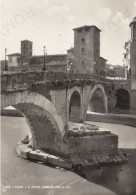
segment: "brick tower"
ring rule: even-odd
[[[30,41],[28,40],[25,40],[21,41],[21,54],[25,56],[26,57],[32,56],[32,44],[34,44]]]
[[[96,69],[98,62],[99,64],[100,50],[100,29],[95,26],[81,26],[83,27],[79,27],[72,30],[74,30],[74,61],[73,72],[76,73],[95,73],[97,68]]]

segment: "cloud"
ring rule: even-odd
[[[110,29],[116,32],[116,30],[123,28],[126,32],[126,29],[129,29],[128,26],[131,19],[128,15],[126,17],[126,14],[121,12],[117,12],[113,13],[109,8],[100,8],[96,11],[100,12],[98,14],[99,25],[102,30],[103,31],[110,30]],[[127,32],[128,34],[128,31]]]
[[[109,19],[112,15],[112,11],[108,8],[98,8],[97,13],[98,11],[98,18],[101,22],[105,22],[105,21],[109,20]]]
[[[130,38],[130,31],[129,24],[132,19],[130,15],[125,13],[127,12],[126,11],[122,11],[122,12],[117,11],[115,12],[110,9],[105,7],[106,8],[100,8],[97,10],[98,16],[97,21],[98,27],[102,30],[101,37],[101,53],[105,58],[109,60],[110,63],[115,64],[117,63],[122,64],[122,61],[124,49],[124,45],[126,41]]]
[[[47,10],[46,14],[51,17],[55,17],[59,20],[65,20],[69,22],[75,21],[74,20],[74,18],[72,14],[71,15],[71,11],[68,5],[63,5],[59,6],[55,6],[51,7],[48,9]]]
[[[44,5],[48,5],[49,4],[48,0],[40,0],[38,1]]]

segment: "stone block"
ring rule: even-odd
[[[53,155],[49,155],[47,158],[48,163],[50,164],[59,166],[59,158]]]
[[[37,159],[36,157],[37,161],[39,161],[44,162],[47,157],[50,156],[46,153],[42,152],[37,152],[36,150],[37,154]],[[45,159],[44,160],[44,158],[45,158]]]
[[[16,150],[19,155],[23,158],[28,159],[29,155],[29,152],[33,150],[33,149],[27,147],[27,145],[23,144],[20,143],[22,142],[19,142],[16,147]]]
[[[48,163],[47,157],[48,158],[47,156],[43,156],[43,163],[46,164]]]
[[[29,152],[33,151],[32,150],[31,148],[27,148],[20,151],[20,153],[21,157],[27,159],[29,158]]]
[[[72,162],[63,160],[64,159],[59,159],[59,166],[63,168],[70,169],[72,168]]]
[[[35,151],[30,151],[29,154],[29,159],[32,160],[37,160],[37,152]]]

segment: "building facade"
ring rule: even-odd
[[[71,47],[68,51],[67,49],[67,71],[69,72],[73,72],[74,58],[74,48]]]
[[[20,64],[20,59],[23,57],[24,58],[24,56],[21,56],[23,55],[19,53],[15,53],[13,54],[9,54],[8,57],[8,69],[11,69],[11,67],[18,67]]]
[[[125,67],[120,65],[118,65],[106,64],[106,76],[109,77],[113,77],[116,78],[114,77],[121,78],[125,78]]]
[[[28,40],[23,40],[25,41],[21,41],[21,53],[17,53],[11,54],[8,55],[8,71],[18,72],[21,71],[40,71],[43,69],[44,65],[44,60],[45,58],[46,71],[55,72],[67,72],[67,54],[63,54],[47,55],[40,55],[32,56],[32,49],[33,44],[32,42]]]
[[[53,72],[67,72],[67,55],[65,54],[58,54],[54,55],[47,55],[33,56],[25,59],[27,60],[29,65],[29,69],[34,70],[42,70],[42,69],[44,66],[44,57],[45,59],[45,63],[46,71]]]
[[[32,56],[33,43],[31,41],[27,40],[23,40],[22,42],[21,40],[21,54],[25,56],[25,57],[29,57]]]
[[[100,34],[101,30],[95,26],[81,26],[83,27],[79,27],[72,30],[74,30],[74,59],[73,72],[76,73],[89,73],[100,74],[104,74],[105,64],[106,66],[106,61],[105,59],[100,57]]]
[[[46,71],[57,72],[62,72],[81,73],[96,74],[101,76],[105,76],[106,68],[106,62],[107,60],[101,57],[100,56],[100,32],[101,30],[95,26],[83,26],[74,29],[74,48],[69,48],[71,49],[67,50],[67,54],[49,55],[34,56],[32,54],[33,47],[33,43],[29,40],[25,40],[21,41],[21,53],[12,54],[8,55],[9,59],[9,63],[8,63],[10,72],[11,71],[24,71],[33,71],[42,70],[42,69],[44,65],[44,60],[45,58],[46,70]]]
[[[126,42],[125,45],[125,49],[126,51],[124,55],[125,60],[126,76],[127,78],[136,79],[136,16],[130,24],[131,32],[131,37],[130,41]]]

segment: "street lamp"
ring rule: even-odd
[[[6,59],[7,49],[5,47],[5,69],[3,70],[7,71],[7,66]]]
[[[46,69],[45,62],[46,64],[45,59],[45,52],[46,50],[46,55],[47,57],[47,53],[45,45],[43,48],[44,54],[44,66],[42,70],[45,71],[46,71]]]

